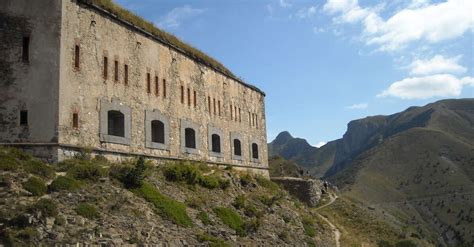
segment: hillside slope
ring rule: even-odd
[[[241,245],[252,246],[283,245],[334,246],[334,241],[331,229],[308,208],[291,197],[277,185],[267,179],[232,170],[207,166],[203,164],[171,163],[157,167],[140,161],[133,161],[122,163],[110,163],[100,156],[92,159],[86,155],[54,165],[46,164],[14,149],[0,149],[0,245],[12,246],[67,245],[122,245],[126,244],[180,246],[232,246]]]
[[[336,162],[330,173],[329,179],[340,187],[345,196],[369,205],[381,212],[388,213],[414,227],[413,234],[430,240],[434,243],[453,246],[474,243],[474,100],[445,100],[422,107],[410,108],[401,113],[385,117],[368,118],[351,122],[348,132],[344,135],[343,142],[344,147],[336,151]]]

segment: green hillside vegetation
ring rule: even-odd
[[[197,60],[211,67],[232,78],[237,79],[233,73],[218,61],[207,55],[205,53],[182,41],[175,36],[158,28],[152,23],[125,9],[115,3],[111,0],[78,0],[81,2],[91,3],[102,8],[115,15],[119,18],[124,20],[154,35],[164,42],[169,44],[175,47]]]
[[[248,245],[270,244],[279,246],[291,243],[303,246],[308,243],[328,246],[333,245],[333,237],[328,227],[317,219],[312,210],[294,199],[278,186],[266,178],[201,164],[171,162],[165,165],[155,166],[142,160],[132,160],[120,163],[111,163],[99,156],[92,158],[88,154],[53,165],[42,162],[17,150],[0,148],[0,191],[2,195],[2,202],[0,206],[0,222],[2,226],[0,233],[0,244],[9,245],[34,245],[73,244],[80,243],[92,245],[101,243],[144,244],[193,245],[226,246],[233,243]],[[31,193],[26,188],[39,182],[40,193]],[[42,170],[32,171],[29,166],[33,163]],[[311,233],[308,235],[308,222],[314,222],[311,226]],[[36,178],[37,174],[43,174],[42,179]]]

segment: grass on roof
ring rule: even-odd
[[[218,70],[226,75],[231,77],[236,78],[234,74],[222,64],[213,58],[207,55],[201,51],[182,41],[175,36],[157,28],[150,22],[138,16],[130,11],[123,8],[111,0],[82,0],[82,1],[94,4],[106,10],[120,18],[156,36],[160,39],[184,51],[186,54],[203,63]]]

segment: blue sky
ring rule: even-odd
[[[267,92],[266,109],[268,136],[269,142],[280,132],[286,130],[295,136],[307,139],[311,144],[316,145],[342,137],[349,121],[373,115],[386,115],[401,111],[413,105],[419,106],[445,98],[474,98],[474,92],[474,13],[472,0],[449,0],[441,1],[419,0],[391,0],[369,1],[359,0],[140,0],[116,0],[118,3],[219,60],[241,78]]]

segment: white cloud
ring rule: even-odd
[[[301,8],[301,9],[297,11],[296,16],[301,19],[304,19],[309,18],[315,15],[317,10],[316,6],[309,6],[311,7],[307,7]]]
[[[194,8],[189,5],[185,5],[183,6],[174,8],[165,16],[161,18],[157,25],[163,27],[168,28],[172,28],[179,27],[179,26],[182,22],[194,17],[195,17],[203,13],[206,10],[202,9]]]
[[[328,0],[323,8],[325,12],[332,15],[336,15],[335,21],[341,23],[362,23],[364,27],[363,37],[368,45],[377,45],[381,51],[391,51],[400,49],[405,47],[412,42],[420,41],[424,41],[432,44],[459,37],[474,27],[473,8],[474,2],[471,0],[449,0],[445,2],[429,4],[427,1],[419,0],[413,1],[411,5],[397,12],[386,20],[379,15],[380,7],[376,6],[362,9],[357,0]]]
[[[409,66],[410,70],[410,74],[415,75],[425,75],[445,73],[450,73],[461,74],[466,72],[467,70],[466,68],[458,64],[459,60],[462,56],[460,55],[455,57],[449,58],[445,58],[441,55],[437,55],[430,59],[424,60],[418,59],[412,62]]]
[[[385,97],[390,96],[405,99],[425,99],[435,97],[454,97],[460,95],[464,86],[468,86],[469,85],[474,86],[474,77],[465,77],[460,79],[452,75],[446,74],[439,74],[435,75],[420,77],[412,77],[403,79],[403,80],[392,83],[388,88],[376,97]]]
[[[279,3],[280,7],[285,8],[293,7],[292,6],[292,4],[288,2],[286,1],[288,0],[279,0]]]
[[[315,146],[315,147],[319,148],[327,144],[327,142],[322,141],[318,142]]]
[[[361,104],[356,104],[349,106],[346,107],[346,109],[354,110],[358,110],[365,109],[368,107],[368,103],[359,103]]]

